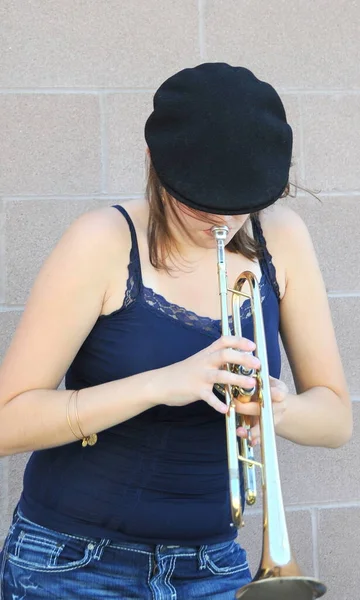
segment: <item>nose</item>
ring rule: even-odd
[[[233,217],[230,215],[214,215],[216,219],[216,224],[219,226],[228,226],[231,224]]]

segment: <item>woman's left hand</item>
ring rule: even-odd
[[[282,381],[270,376],[269,378],[274,420],[275,429],[282,419],[287,408],[289,393],[287,385]],[[246,415],[251,415],[251,420],[252,424],[250,432],[251,434],[252,446],[257,445],[260,441],[259,413],[260,411],[258,402],[253,402],[243,403],[239,401],[237,403],[237,412]],[[247,437],[247,430],[242,427],[237,427],[237,433],[239,437]]]

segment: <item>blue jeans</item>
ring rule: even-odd
[[[0,600],[75,600],[79,599],[94,600],[188,600],[193,599],[234,600],[236,591],[251,580],[245,551],[234,541],[196,547],[186,547],[159,545],[155,546],[129,543],[116,543],[107,539],[97,540],[60,533],[40,526],[28,520],[16,511],[0,559]]]

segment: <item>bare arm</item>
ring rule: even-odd
[[[0,455],[59,445],[75,441],[67,422],[66,407],[71,391],[57,389],[67,369],[99,316],[106,297],[111,271],[115,260],[124,262],[124,290],[130,241],[126,221],[119,232],[119,221],[105,208],[81,216],[70,226],[44,264],[33,287],[20,323],[0,369]],[[139,376],[135,386],[131,379],[113,382],[83,390],[79,393],[78,405],[84,432],[99,431],[135,415],[151,406],[149,378]],[[119,398],[128,398],[131,391],[132,403],[119,405]],[[123,241],[123,253],[118,242],[119,236]]]
[[[285,292],[280,304],[281,320],[281,336],[293,374],[297,395],[292,395],[288,398],[285,411],[277,427],[278,434],[299,444],[337,447],[347,442],[352,434],[352,416],[351,403],[335,337],[326,291],[310,237],[306,227],[298,215],[288,208],[275,208],[272,218],[279,222],[275,253],[283,263],[285,275]],[[272,238],[278,227],[274,226]]]
[[[115,209],[106,208],[83,215],[68,229],[41,269],[32,290],[20,323],[0,369],[0,456],[61,445],[76,441],[67,423],[66,408],[72,390],[56,390],[64,375],[96,321],[107,298],[109,283],[116,264],[117,277],[121,270],[125,292],[130,245],[130,236],[126,221],[121,219]],[[78,398],[79,415],[84,434],[97,433],[130,418],[158,404],[183,405],[202,399],[222,414],[227,408],[212,392],[214,382],[251,386],[245,377],[228,373],[220,368],[225,362],[234,362],[249,367],[258,367],[250,356],[230,349],[254,350],[250,342],[229,338],[219,340],[194,356],[168,367],[80,390]]]

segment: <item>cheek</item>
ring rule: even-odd
[[[186,231],[191,232],[196,234],[198,231],[204,228],[202,223],[197,219],[189,215],[183,215],[182,218],[183,224],[186,230]]]
[[[185,207],[176,207],[177,216],[178,216],[184,227],[186,231],[195,231],[200,228],[199,227],[199,223],[201,228],[201,221],[192,215],[187,213],[187,211]]]

